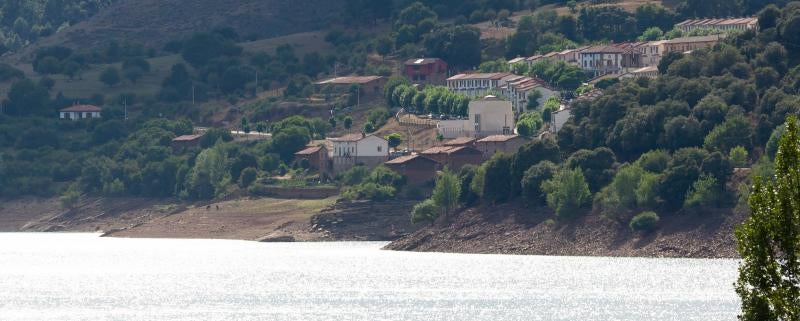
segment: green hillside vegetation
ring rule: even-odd
[[[771,177],[774,153],[764,152],[774,147],[782,132],[780,126],[788,116],[798,114],[796,79],[800,71],[792,23],[800,14],[798,3],[789,3],[782,10],[770,5],[759,13],[761,32],[752,31],[736,35],[714,47],[675,57],[661,66],[661,76],[656,79],[625,80],[611,86],[597,100],[580,100],[572,106],[573,116],[554,139],[535,140],[511,155],[496,155],[478,168],[467,168],[459,176],[472,180],[462,182],[461,186],[471,186],[471,193],[487,206],[519,199],[534,210],[547,206],[563,221],[593,211],[626,222],[636,214],[649,210],[662,216],[682,212],[700,216],[712,209],[735,207],[747,198],[749,182],[731,181],[734,166],[750,168],[763,177]],[[631,226],[641,230],[643,218],[639,217]],[[465,197],[461,203],[470,204],[470,197]],[[658,221],[649,219],[649,225]]]

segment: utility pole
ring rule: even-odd
[[[255,78],[256,86],[255,90],[256,96],[258,95],[259,87],[259,80],[258,75],[258,71],[256,68],[255,73]]]
[[[193,82],[192,84],[192,103],[194,107],[195,104],[195,86]]]
[[[125,97],[123,98],[124,112],[124,120],[127,121],[128,119],[127,102],[127,97]]]

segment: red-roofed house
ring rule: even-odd
[[[399,157],[386,162],[385,165],[390,169],[405,177],[407,185],[417,186],[424,185],[435,180],[437,170],[439,163],[426,157],[418,155],[408,155]]]
[[[66,119],[75,120],[91,118],[101,118],[102,109],[99,107],[91,105],[76,105],[59,110],[60,119]]]
[[[356,165],[362,165],[373,168],[389,159],[389,152],[388,141],[381,137],[370,134],[356,133],[334,138],[327,138],[333,144],[333,150],[331,150],[332,168],[335,175]]]
[[[411,59],[406,61],[405,64],[404,75],[415,84],[423,84],[444,85],[447,77],[447,64],[444,60],[437,58],[421,58],[417,59]]]
[[[476,148],[483,153],[484,159],[490,159],[494,154],[501,153],[512,154],[517,152],[521,146],[528,142],[524,137],[517,135],[492,135],[476,141]]]
[[[328,166],[328,151],[325,145],[318,146],[311,146],[299,151],[294,154],[295,161],[300,161],[304,159],[308,160],[310,167],[311,168],[320,172],[321,173],[327,172]]]

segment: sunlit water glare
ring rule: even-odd
[[[263,243],[217,240],[131,239],[103,238],[90,234],[43,234],[12,233],[0,235],[0,320],[394,320],[704,320],[735,320],[739,304],[733,289],[737,260],[614,258],[481,255],[394,252],[381,250],[384,242],[316,243]]]

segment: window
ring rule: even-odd
[[[382,146],[378,145],[380,146],[377,146],[377,150],[378,152],[382,152]]]

